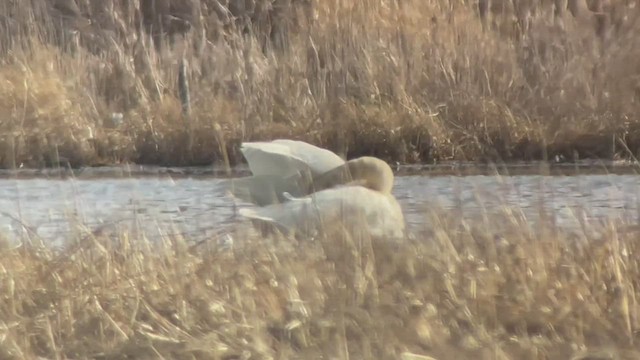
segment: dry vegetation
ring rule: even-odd
[[[451,160],[529,160],[561,155],[568,159],[631,157],[640,149],[640,44],[637,2],[620,0],[467,1],[461,0],[367,0],[359,3],[337,0],[191,0],[94,1],[90,0],[4,0],[0,6],[0,164],[6,168],[21,165],[34,167],[68,163],[73,166],[126,162],[169,165],[197,165],[241,161],[237,148],[239,141],[283,137],[303,139],[351,157],[367,153],[389,160],[412,163]],[[183,58],[190,91],[190,112],[182,112],[178,75]]]
[[[635,228],[585,222],[579,231],[556,228],[550,220],[536,226],[505,208],[505,214],[492,216],[485,222],[465,222],[453,213],[437,212],[428,213],[434,228],[419,235],[415,241],[397,244],[338,236],[298,242],[281,238],[259,238],[245,231],[236,230],[232,247],[218,245],[214,240],[190,246],[183,238],[168,238],[151,242],[127,232],[113,235],[79,232],[62,251],[29,244],[14,249],[5,242],[0,252],[0,358],[5,359],[84,359],[413,359],[409,353],[441,359],[637,359],[640,355],[637,332],[640,326],[638,235]]]

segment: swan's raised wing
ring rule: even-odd
[[[283,177],[288,177],[298,173],[310,171],[312,175],[317,175],[323,173],[343,164],[344,160],[332,152],[301,141],[279,139],[271,142],[247,142],[242,144],[241,150],[249,165],[250,169],[254,175],[277,175]]]
[[[317,232],[325,232],[334,228],[337,222],[342,222],[347,228],[363,230],[372,236],[387,238],[403,238],[405,225],[401,208],[393,196],[376,192],[360,186],[342,186],[317,192],[310,196],[297,198],[287,195],[289,201],[279,204],[275,204],[258,208],[245,208],[240,210],[241,215],[251,219],[265,221],[294,232],[308,235]]]
[[[276,144],[287,146],[293,154],[307,163],[314,175],[324,173],[345,163],[345,161],[336,154],[329,150],[318,147],[302,141],[283,139],[277,139],[272,142]]]

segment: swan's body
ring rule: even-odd
[[[273,224],[286,232],[308,235],[312,235],[323,229],[324,225],[335,226],[338,221],[351,230],[362,230],[375,237],[397,238],[403,236],[405,223],[401,208],[391,193],[395,176],[387,163],[374,157],[361,157],[346,162],[332,152],[300,141],[284,140],[276,140],[272,142],[243,143],[241,149],[248,163],[253,175],[248,177],[232,180],[232,192],[234,196],[263,207],[241,209],[240,214],[248,218]]]
[[[341,225],[351,233],[358,232],[364,233],[372,237],[388,239],[401,239],[404,235],[405,226],[403,214],[400,206],[394,197],[390,194],[386,194],[355,185],[357,186],[344,186],[322,190],[304,198],[292,198],[287,202],[260,207],[240,209],[240,214],[245,217],[273,224],[283,232],[306,236],[312,236],[319,233],[325,233],[329,230],[339,230]]]

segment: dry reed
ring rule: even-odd
[[[640,147],[638,124],[640,84],[639,79],[638,6],[632,1],[573,0],[532,2],[440,0],[366,1],[358,6],[339,0],[235,1],[202,0],[187,2],[168,0],[114,1],[66,0],[4,1],[0,7],[0,163],[3,167],[108,164],[126,162],[167,165],[234,164],[241,160],[236,147],[240,141],[281,137],[298,138],[329,148],[349,157],[365,154],[408,163],[450,160],[526,160],[552,158],[558,155],[567,159],[633,157]],[[189,117],[183,115],[178,82],[179,65],[184,58],[189,66],[187,72],[191,101]]]
[[[192,246],[182,237],[167,237],[154,242],[128,232],[77,233],[62,250],[33,245],[11,246],[6,241],[0,251],[0,335],[0,357],[7,359],[44,358],[49,359],[152,359],[272,359],[276,358],[407,359],[429,356],[441,359],[638,359],[639,293],[637,281],[640,277],[637,229],[612,222],[588,223],[578,230],[562,229],[547,221],[535,226],[507,208],[501,215],[488,215],[484,221],[466,221],[443,211],[428,212],[431,228],[406,243],[395,244],[344,235],[298,242],[283,238],[260,238],[241,226],[234,234],[234,245],[219,245],[213,240]]]

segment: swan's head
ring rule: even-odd
[[[384,193],[390,193],[393,186],[394,177],[393,172],[389,165],[383,160],[373,157],[361,157],[359,158],[347,161],[344,165],[338,167],[314,179],[313,184],[315,191],[330,188],[339,185],[349,184],[354,185],[360,185],[370,189]]]

